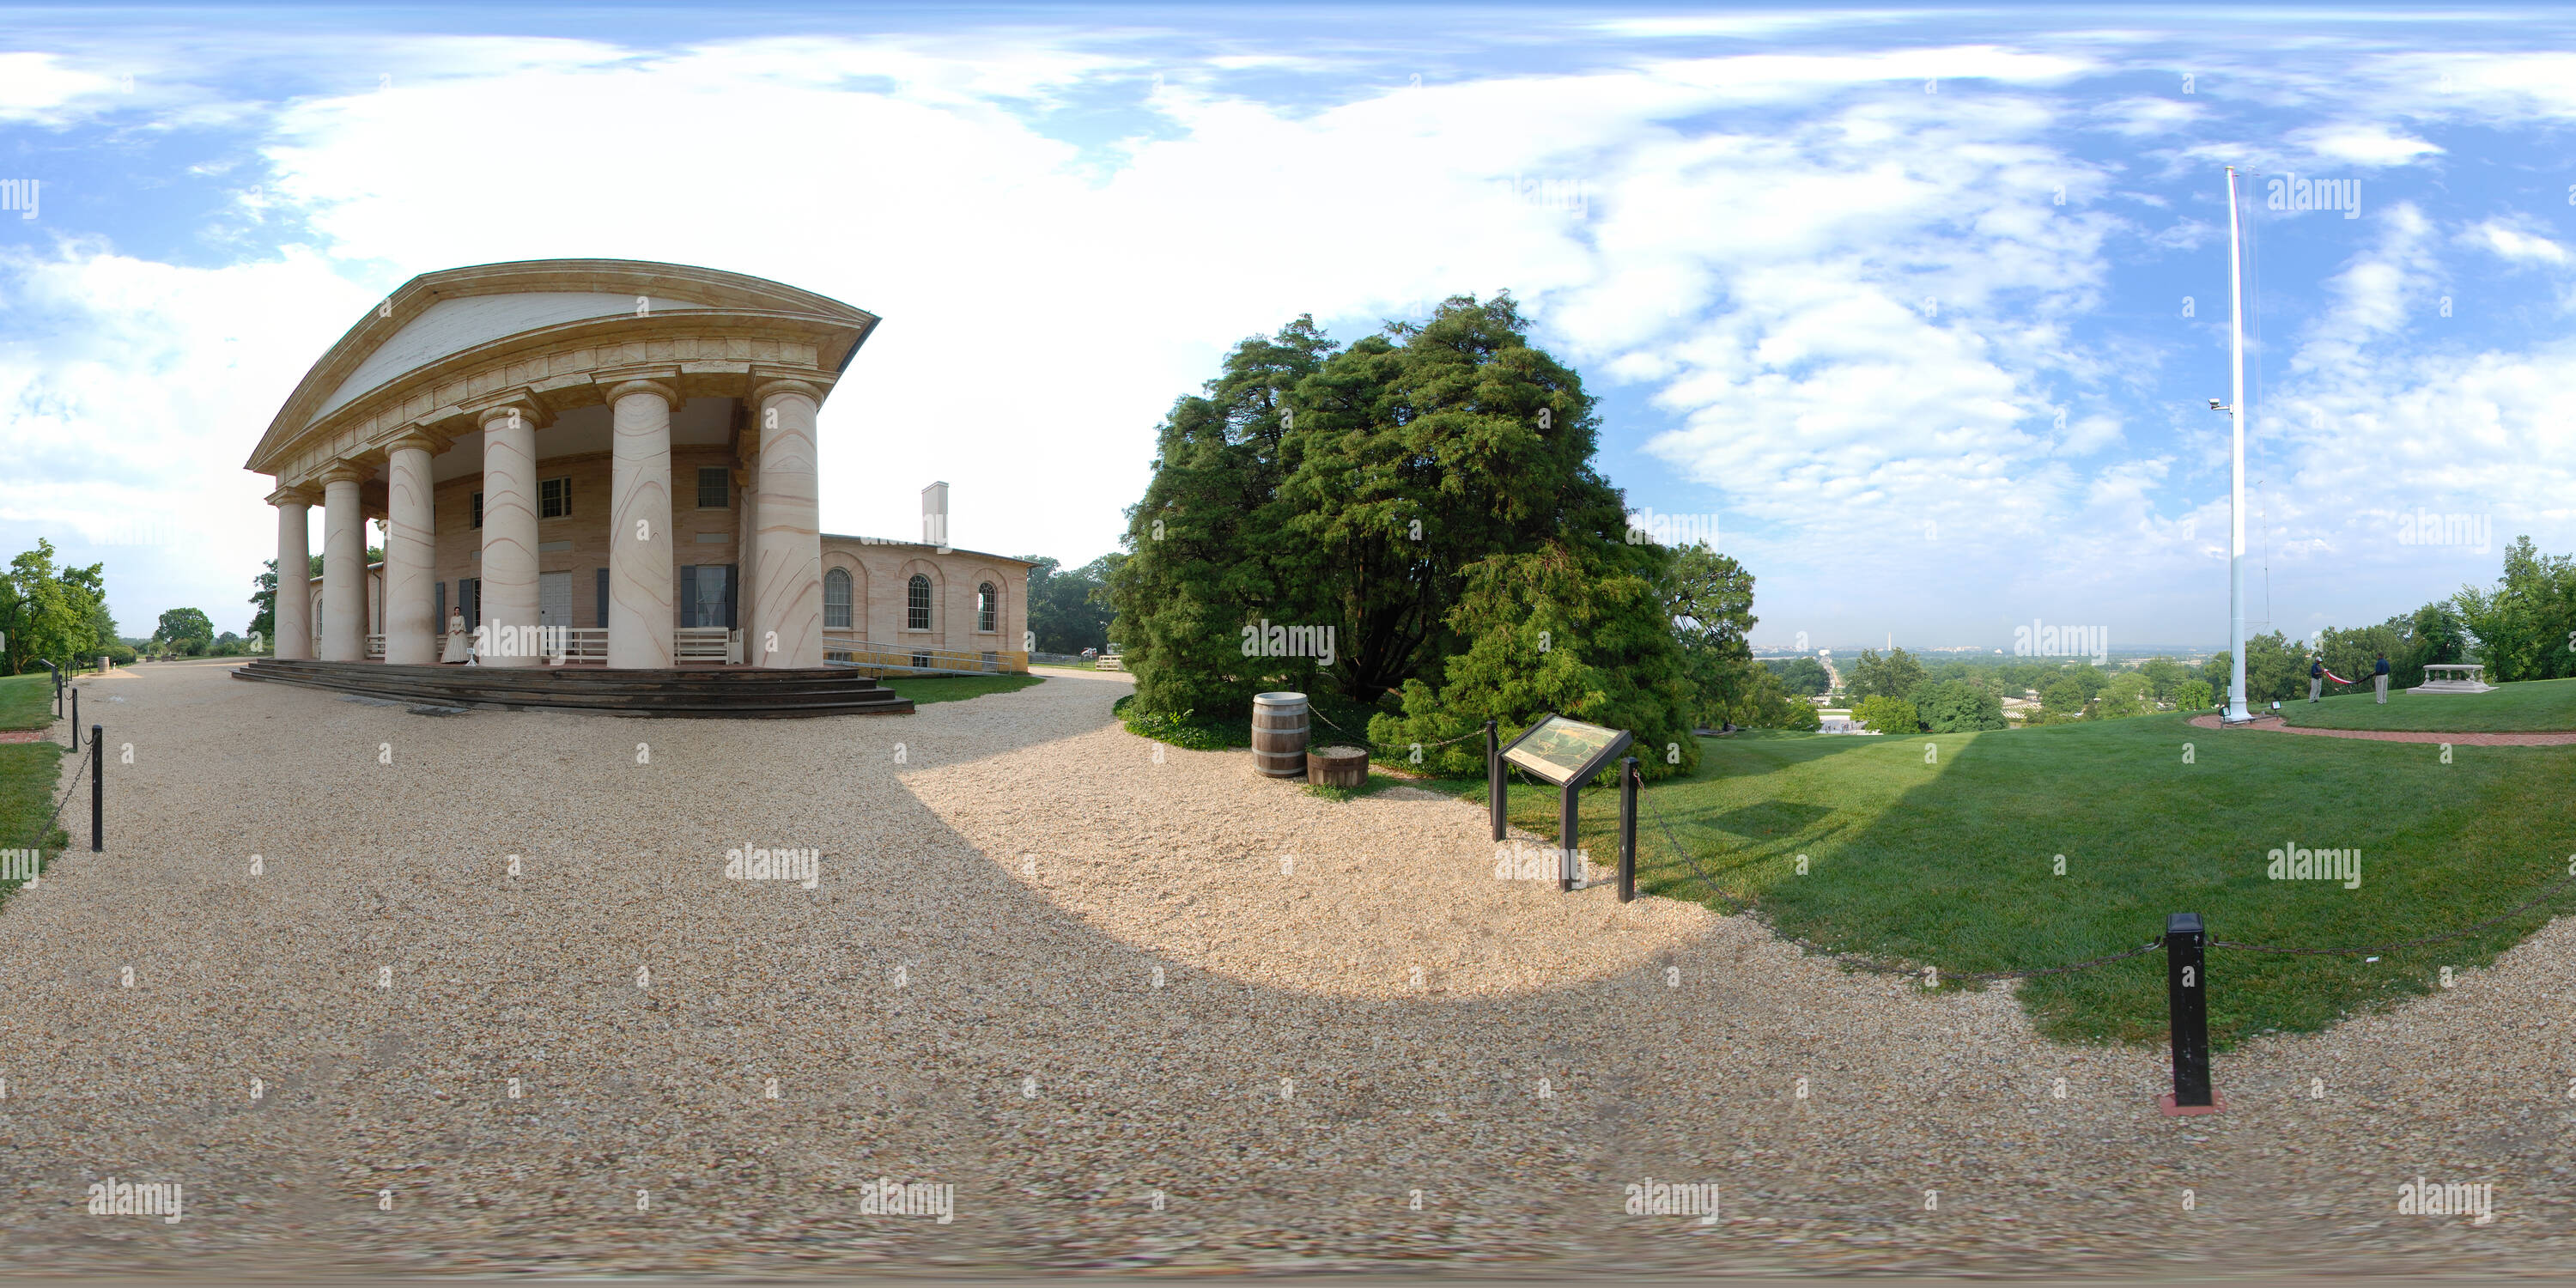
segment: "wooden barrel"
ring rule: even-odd
[[[1256,769],[1263,775],[1278,778],[1302,777],[1306,771],[1306,751],[1309,739],[1309,712],[1306,695],[1295,692],[1273,692],[1255,695],[1252,722],[1253,755]]]
[[[1306,771],[1309,784],[1348,788],[1358,788],[1365,785],[1369,767],[1368,753],[1364,748],[1338,745],[1308,751],[1306,758]]]

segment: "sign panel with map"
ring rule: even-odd
[[[1587,724],[1552,714],[1515,739],[1502,753],[1504,759],[1558,786],[1588,779],[1633,742],[1628,732]]]

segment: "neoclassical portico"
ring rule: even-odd
[[[275,477],[280,578],[277,657],[364,662],[378,634],[384,663],[420,666],[438,661],[445,618],[459,611],[484,632],[481,665],[523,668],[574,659],[620,668],[663,668],[696,660],[796,669],[825,663],[825,595],[815,432],[818,411],[878,319],[860,309],[767,280],[677,264],[558,259],[480,266],[418,276],[369,313],[315,364],[268,429],[247,467]],[[307,522],[317,500],[325,512],[319,622],[307,620],[309,599],[288,590],[308,561]],[[386,523],[381,578],[368,569],[366,522]]]

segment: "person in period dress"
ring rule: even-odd
[[[463,663],[470,659],[470,636],[460,609],[452,611],[447,623],[444,649],[441,661],[445,663]]]

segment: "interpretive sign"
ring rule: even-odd
[[[1633,742],[1630,733],[1575,721],[1553,713],[1517,737],[1502,753],[1506,760],[1558,786],[1586,781]]]

